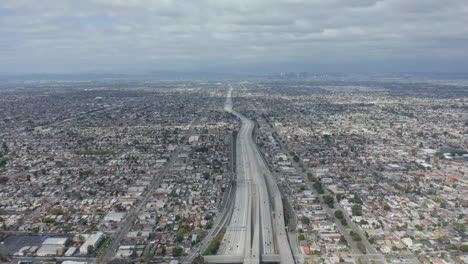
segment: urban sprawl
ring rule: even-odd
[[[409,78],[345,78],[329,76],[299,78],[229,81],[38,81],[4,82],[0,83],[0,256],[2,262],[29,263],[262,263],[467,263],[468,151],[468,83],[462,81],[416,80]],[[254,125],[251,135],[259,156],[249,155],[244,130],[251,120]],[[236,239],[249,243],[230,243]]]

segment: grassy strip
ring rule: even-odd
[[[210,243],[209,245],[203,253],[203,255],[216,255],[222,240],[227,229],[223,228]]]
[[[100,245],[96,252],[98,256],[99,255],[100,255],[104,249],[105,249],[112,239],[111,237],[106,237],[106,238]]]
[[[367,252],[365,245],[360,241],[358,241],[357,244],[358,249],[363,253],[361,254],[366,254]]]

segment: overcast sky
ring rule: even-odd
[[[274,71],[316,71],[320,72],[379,71],[399,72],[404,71],[468,71],[468,0],[462,0],[218,0],[0,0],[0,73],[59,73],[82,72],[146,72],[155,70],[263,72]]]

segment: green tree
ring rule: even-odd
[[[319,194],[324,194],[324,191],[321,183],[317,181],[318,182],[314,182],[313,186]]]
[[[441,159],[445,159],[445,156],[443,152],[437,152],[436,151],[435,156]]]
[[[340,210],[336,210],[334,214],[337,219],[343,219],[344,216],[342,211]]]
[[[298,237],[298,240],[301,241],[305,240],[305,236],[302,234],[301,233]]]
[[[6,143],[7,142],[2,142],[2,148],[6,154],[7,153],[9,152],[9,149]]]
[[[299,162],[300,160],[298,156],[296,154],[293,158],[294,162]]]
[[[49,212],[50,214],[55,215],[63,215],[64,213],[62,209],[60,208],[52,208]]]
[[[324,197],[323,195],[323,200],[325,204],[327,204],[328,207],[333,208],[334,208],[334,200],[333,196],[325,195]]]
[[[187,232],[186,228],[183,227],[179,229],[178,232],[181,236],[182,235],[186,233]]]
[[[336,199],[338,202],[342,200],[343,199],[343,195],[341,194],[337,194],[336,197]]]
[[[353,202],[357,204],[363,204],[363,202],[361,198],[357,195],[354,195]]]
[[[367,250],[364,244],[360,241],[358,241],[357,244],[358,249],[360,250],[362,254],[366,254],[367,252]]]
[[[182,256],[183,250],[182,248],[177,247],[173,249],[173,253],[174,257],[178,257]]]
[[[347,226],[347,222],[345,218],[341,219],[340,221],[343,226]]]
[[[8,158],[6,157],[4,157],[0,159],[0,167],[2,167],[6,166],[6,164],[8,160]]]
[[[341,236],[339,242],[339,243],[346,244],[348,243],[345,237],[343,236]]]
[[[362,206],[358,204],[356,206],[355,204],[352,208],[352,212],[353,216],[362,216]]]
[[[88,245],[87,250],[88,254],[90,254],[90,255],[94,253],[94,246],[92,245]]]
[[[359,234],[355,233],[352,231],[350,231],[350,235],[354,242],[355,241],[361,241],[362,239]]]
[[[459,247],[459,250],[463,252],[468,252],[468,245],[463,245]]]
[[[48,217],[44,217],[42,220],[42,222],[47,223],[53,223],[54,221],[52,218]]]
[[[192,264],[204,264],[205,262],[204,263],[204,258],[201,256],[197,256],[192,262]]]

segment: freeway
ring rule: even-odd
[[[259,263],[264,257],[275,255],[278,251],[281,263],[295,263],[290,247],[285,228],[281,195],[276,182],[261,156],[252,137],[252,133],[255,126],[254,122],[232,109],[232,86],[227,96],[224,110],[236,116],[241,122],[241,126],[236,144],[237,152],[237,186],[233,214],[217,254],[228,256],[243,256],[243,263]]]

